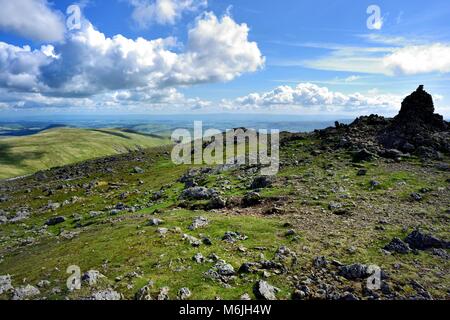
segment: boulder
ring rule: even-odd
[[[279,289],[262,280],[259,280],[255,285],[253,291],[257,299],[264,300],[277,300],[276,295],[276,294],[279,290]]]
[[[410,252],[411,250],[410,246],[406,243],[402,241],[402,240],[398,238],[394,238],[389,244],[384,247],[384,250],[386,250],[390,252],[394,252],[402,254],[406,254]]]
[[[40,294],[40,290],[35,287],[30,285],[27,285],[14,289],[13,294],[12,300],[27,300],[32,298],[35,297]]]
[[[415,230],[405,238],[405,242],[408,243],[411,248],[419,250],[424,250],[428,249],[437,248],[450,249],[450,242],[442,240],[432,235],[423,233],[419,230]]]
[[[60,224],[66,221],[66,218],[61,216],[57,216],[59,217],[52,217],[47,220],[45,224],[48,226],[53,226],[59,224]]]

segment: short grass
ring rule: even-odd
[[[37,171],[78,162],[93,158],[122,153],[139,148],[147,148],[171,143],[169,139],[156,136],[150,136],[132,132],[127,132],[116,129],[104,129],[92,130],[69,128],[59,128],[45,131],[29,136],[8,138],[0,140],[0,179],[10,178],[30,174]]]

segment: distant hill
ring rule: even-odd
[[[167,144],[171,142],[168,138],[155,135],[148,135],[128,130],[110,129],[87,129],[65,128],[55,128],[43,131],[36,134],[27,136],[6,138],[0,140],[0,179],[10,178],[29,174],[42,170],[74,163],[93,158],[122,153],[139,148],[147,148]]]

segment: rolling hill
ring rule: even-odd
[[[152,135],[141,134],[130,130],[108,129],[88,129],[66,128],[57,128],[48,130],[33,135],[0,139],[0,179],[4,179],[16,177],[33,173],[37,171],[74,163],[93,158],[122,153],[140,148],[144,148],[153,147],[170,143],[168,138]]]

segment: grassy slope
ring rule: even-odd
[[[357,168],[351,164],[349,155],[344,153],[312,157],[303,151],[307,141],[291,144],[282,151],[282,158],[299,157],[312,161],[283,168],[274,187],[263,191],[263,196],[287,196],[290,200],[283,203],[284,214],[270,216],[259,213],[257,208],[251,208],[247,211],[239,207],[219,213],[181,209],[177,207],[178,197],[184,186],[176,181],[188,168],[184,166],[174,166],[162,151],[150,150],[135,157],[144,161],[129,161],[117,164],[113,173],[95,175],[79,180],[67,182],[71,186],[61,190],[56,190],[59,180],[52,186],[56,191],[51,197],[45,197],[41,187],[34,188],[30,194],[14,189],[10,195],[13,199],[0,205],[0,209],[12,212],[26,202],[33,214],[24,224],[8,224],[1,227],[4,237],[0,244],[0,274],[11,274],[15,286],[22,285],[21,278],[34,285],[42,279],[51,280],[51,286],[41,290],[42,294],[51,299],[77,298],[89,295],[94,288],[83,286],[83,290],[70,293],[65,289],[66,269],[71,264],[79,265],[83,271],[90,269],[100,270],[109,281],[97,287],[113,287],[130,300],[138,290],[150,280],[155,281],[154,296],[164,286],[170,286],[170,297],[174,299],[180,287],[189,287],[193,293],[192,299],[214,299],[217,295],[224,299],[237,299],[243,292],[252,295],[252,286],[256,279],[264,278],[261,273],[239,276],[228,288],[202,276],[214,263],[196,264],[191,257],[198,251],[207,257],[212,251],[238,269],[243,262],[258,261],[261,254],[271,260],[279,245],[286,245],[298,255],[298,264],[290,269],[287,275],[271,275],[268,281],[281,289],[278,298],[287,300],[294,289],[290,276],[295,275],[302,278],[316,272],[311,266],[314,257],[322,255],[348,263],[360,262],[380,265],[391,277],[390,281],[401,287],[402,292],[406,297],[415,294],[408,281],[417,280],[437,298],[446,299],[450,278],[441,270],[448,270],[449,263],[426,252],[415,254],[386,256],[379,250],[395,236],[403,237],[415,227],[419,225],[439,236],[448,238],[448,223],[443,214],[448,203],[447,174],[423,167],[413,159],[399,163],[387,163],[382,160],[364,165],[370,171],[363,177],[356,176]],[[240,173],[227,172],[208,176],[207,186],[221,190],[226,197],[241,196],[248,191],[239,180]],[[156,232],[157,227],[146,226],[147,220],[155,217],[164,219],[166,228],[180,227],[182,232],[198,237],[203,234],[212,238],[213,245],[193,248],[181,239],[181,234],[171,232],[163,239]],[[131,205],[140,204],[145,208],[135,213],[122,213],[112,217],[105,208],[119,202]],[[352,209],[351,216],[337,216],[326,210],[329,201],[345,201]],[[248,240],[230,244],[220,241],[225,231],[238,231],[249,236]],[[80,197],[79,202],[61,207],[56,212],[40,210],[50,200],[60,203],[74,196]],[[48,218],[57,215],[66,216],[67,222],[47,229],[48,233],[40,234],[40,229]],[[189,232],[188,227],[194,218],[203,215],[212,221],[208,227]],[[409,201],[409,194],[424,187],[433,189],[423,202],[418,203]],[[361,292],[362,281],[350,281],[339,277],[340,285]],[[73,240],[62,239],[57,236],[62,230],[80,232]],[[92,181],[96,181],[93,193],[87,193],[77,186]],[[165,189],[165,198],[151,202],[151,193],[161,189]],[[78,229],[72,217],[74,213],[83,215],[82,227]],[[371,178],[383,183],[379,189],[369,190]],[[292,228],[300,235],[297,239],[285,236],[287,228]],[[105,210],[101,217],[91,218],[88,213],[93,210]],[[381,219],[390,220],[384,231],[376,229]],[[134,175],[130,169],[139,164],[146,172]],[[27,245],[20,243],[26,237],[34,237],[35,243]],[[127,273],[140,270],[141,276],[128,278]],[[55,286],[63,289],[61,294],[54,295],[50,292]],[[354,254],[347,251],[350,245],[358,248]],[[124,199],[120,198],[123,192],[134,190]],[[225,189],[224,179],[231,182],[230,189]],[[345,191],[332,191],[337,186],[342,187]],[[393,267],[396,263],[402,265],[399,270]],[[334,170],[324,169],[332,163]],[[109,188],[120,183],[120,189]],[[347,194],[348,198],[341,198],[341,193]]]
[[[15,177],[32,173],[41,170],[74,163],[93,158],[121,153],[141,147],[152,147],[160,145],[167,144],[169,140],[161,138],[122,131],[115,129],[88,130],[84,129],[66,128],[60,128],[56,129],[48,130],[35,135],[30,136],[9,138],[0,140],[0,179]]]

